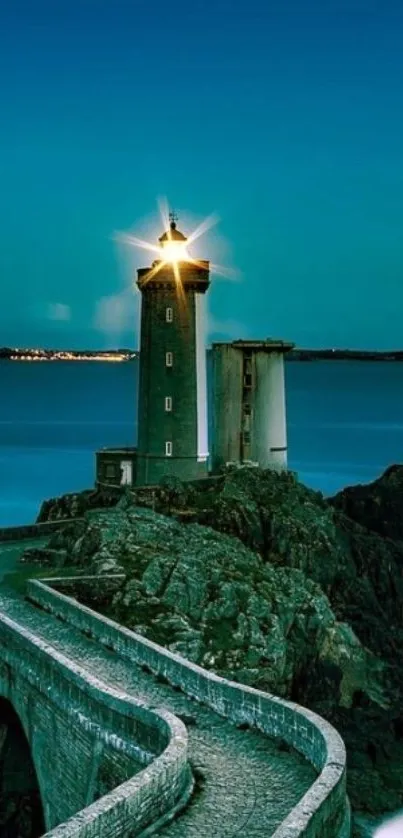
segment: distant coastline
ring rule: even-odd
[[[135,360],[139,355],[138,351],[129,349],[109,350],[60,350],[2,347],[0,351],[0,360],[26,362],[64,362],[68,361],[115,362],[125,362]],[[286,360],[293,361],[313,362],[318,360],[375,361],[403,362],[403,350],[378,351],[374,350],[326,349],[300,349],[296,348],[285,355]]]
[[[300,349],[296,348],[290,352],[285,356],[286,360],[295,361],[337,360],[356,361],[386,361],[403,362],[403,350],[391,350],[387,351],[365,350],[333,349]]]

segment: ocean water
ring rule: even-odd
[[[0,526],[30,523],[35,519],[42,499],[90,487],[94,484],[94,451],[102,446],[135,445],[136,424],[137,363],[22,363],[0,362]],[[306,484],[327,494],[332,494],[348,484],[371,481],[391,463],[403,461],[403,364],[376,362],[288,362],[286,366],[289,465]]]
[[[134,445],[136,436],[137,363],[12,363],[0,362],[0,526],[29,523],[35,519],[42,499],[67,492],[88,488],[94,484],[95,450],[104,446]],[[403,461],[403,363],[322,362],[292,362],[286,364],[289,465],[306,484],[327,494],[332,494],[346,485],[373,480],[391,463]],[[394,838],[403,835],[403,820],[386,822],[378,832],[372,819],[361,818],[360,838],[376,835]],[[15,557],[6,544],[5,568],[7,572],[14,568]]]

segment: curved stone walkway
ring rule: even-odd
[[[187,807],[181,814],[158,833],[165,838],[232,838],[237,835],[252,838],[268,838],[317,777],[314,770],[305,759],[293,751],[281,750],[268,737],[256,731],[240,729],[214,712],[154,677],[132,663],[105,649],[76,630],[18,597],[7,593],[4,587],[0,592],[0,610],[71,659],[76,659],[92,674],[112,686],[118,686],[150,706],[156,707],[163,706],[182,718],[188,727],[190,761],[196,777],[195,791]]]

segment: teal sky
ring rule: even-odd
[[[174,4],[137,0],[14,0],[0,5],[0,71],[3,82],[0,141],[0,345],[38,345],[73,347],[137,346],[137,294],[130,285],[135,267],[149,263],[149,256],[115,244],[114,233],[127,230],[152,238],[161,233],[156,199],[165,195],[178,212],[184,232],[214,211],[221,222],[201,240],[196,253],[233,269],[237,282],[214,278],[209,294],[209,335],[216,339],[277,336],[304,346],[403,347],[403,3],[399,0],[313,0],[299,1],[179,0]]]

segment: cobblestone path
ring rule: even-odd
[[[185,810],[157,834],[167,838],[232,838],[237,835],[246,838],[268,838],[313,782],[316,775],[313,768],[299,755],[293,751],[281,750],[266,736],[258,732],[240,729],[214,712],[148,674],[134,664],[109,651],[71,627],[16,596],[9,594],[0,587],[0,607],[1,611],[68,657],[76,661],[99,679],[112,686],[119,687],[151,707],[165,707],[184,720],[188,728],[190,761],[196,778],[196,788]]]

